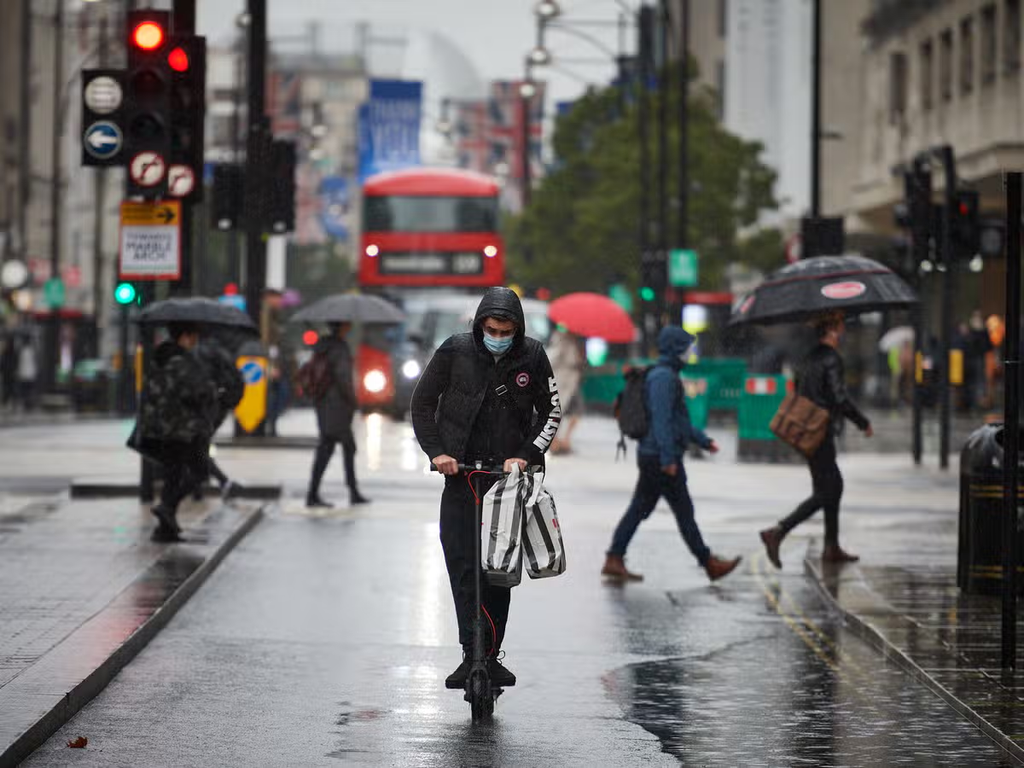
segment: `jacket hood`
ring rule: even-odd
[[[482,321],[489,316],[514,321],[517,326],[515,337],[514,346],[520,344],[525,335],[525,317],[521,302],[517,294],[513,290],[503,287],[492,287],[486,291],[477,309],[473,323],[473,334],[479,345],[483,342]]]
[[[680,358],[687,353],[695,340],[695,337],[680,327],[665,327],[660,332],[658,338],[658,348],[662,359],[677,366],[681,365]]]
[[[157,365],[163,367],[172,359],[177,356],[188,354],[186,350],[171,339],[168,339],[163,342],[155,349],[153,359]]]

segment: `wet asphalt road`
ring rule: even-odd
[[[443,679],[458,662],[454,614],[436,531],[440,479],[422,474],[406,428],[383,422],[363,437],[364,491],[375,499],[369,508],[310,516],[294,496],[267,517],[164,631],[108,688],[24,764],[28,766],[310,766],[363,765],[442,766],[556,766],[706,765],[741,766],[1013,765],[991,741],[949,707],[847,632],[825,608],[799,565],[807,541],[794,537],[784,550],[785,570],[778,574],[758,552],[755,532],[806,490],[802,471],[783,468],[738,472],[729,459],[690,464],[700,524],[717,553],[746,555],[741,570],[712,587],[681,543],[667,510],[659,508],[633,541],[630,564],[646,572],[646,582],[620,587],[605,585],[597,575],[612,527],[626,502],[633,477],[631,464],[612,464],[607,423],[583,423],[579,456],[553,463],[551,478],[568,547],[568,573],[559,579],[527,583],[515,589],[505,650],[520,683],[499,700],[494,724],[474,727],[460,693],[443,690]],[[308,456],[280,455],[223,460],[235,473],[277,471],[298,494]],[[862,524],[871,524],[873,497],[853,500]],[[67,750],[64,743],[80,734],[90,738],[87,750]],[[340,477],[327,489],[340,498]],[[888,486],[880,498],[899,498]],[[804,535],[820,534],[817,520]]]

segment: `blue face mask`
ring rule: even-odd
[[[494,337],[486,333],[483,333],[483,341],[486,348],[493,354],[500,355],[506,353],[511,347],[514,340],[514,336],[503,338]]]

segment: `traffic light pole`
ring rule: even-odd
[[[60,265],[62,233],[61,191],[62,99],[63,71],[65,0],[57,0],[54,17],[53,110],[52,126],[50,208],[51,221],[50,228],[50,279],[60,280]],[[45,360],[43,368],[43,391],[52,391],[56,386],[60,355],[60,328],[59,307],[50,305],[45,330]]]
[[[1003,552],[1001,664],[1004,669],[1016,667],[1017,594],[1016,585],[1019,555],[1017,541],[1020,430],[1019,426],[1020,357],[1022,173],[1012,171],[1005,176],[1006,194],[1007,274],[1006,283],[1005,392],[1003,446],[1004,450],[1003,473],[1004,487],[1002,531]]]
[[[945,183],[941,238],[941,254],[945,270],[943,282],[941,321],[942,325],[942,354],[941,369],[943,373],[939,387],[940,405],[940,468],[946,470],[949,466],[951,419],[950,351],[952,347],[953,333],[954,274],[956,267],[956,260],[953,251],[952,228],[952,219],[957,197],[957,179],[954,153],[951,145],[944,145],[936,150],[943,166]]]
[[[920,265],[931,258],[930,248],[931,232],[931,207],[932,185],[930,168],[927,162],[917,160],[907,175],[907,198],[910,210],[911,222],[913,264],[918,268],[918,301],[913,310],[914,342],[912,405],[912,452],[915,465],[921,465],[923,456],[923,400],[924,396],[923,363],[926,330],[925,313],[925,280],[920,274]],[[918,381],[919,360],[923,362],[920,368],[922,381]]]
[[[264,93],[267,34],[266,26],[267,16],[266,0],[248,0],[249,30],[248,69],[248,122],[245,182],[245,207],[246,253],[245,292],[248,314],[262,331],[262,303],[266,273],[266,250],[260,213],[265,184],[265,176],[261,156],[267,143]]]
[[[638,240],[641,262],[641,287],[646,288],[648,279],[653,273],[649,220],[650,216],[650,198],[649,193],[650,157],[648,140],[650,57],[651,50],[650,25],[652,10],[645,5],[639,8],[638,41],[638,98],[639,186],[639,219]],[[650,300],[645,296],[641,296],[643,353],[648,354],[652,345],[655,323],[651,313]]]

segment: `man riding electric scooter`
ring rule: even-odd
[[[543,464],[543,457],[556,433],[561,415],[558,394],[550,363],[540,342],[525,336],[524,314],[518,296],[508,288],[489,288],[480,303],[470,332],[451,336],[438,349],[422,374],[412,398],[411,416],[416,438],[433,465],[446,476],[440,511],[440,537],[449,574],[464,655],[461,665],[446,679],[446,688],[464,689],[472,664],[475,606],[475,579],[482,565],[474,555],[474,537],[481,537],[473,490],[459,465],[501,466],[507,473],[515,463],[522,469]],[[510,589],[484,585],[481,594],[488,653],[487,668],[492,686],[499,688],[515,685],[516,677],[498,661],[509,610]],[[498,476],[489,474],[476,490],[482,495]]]

